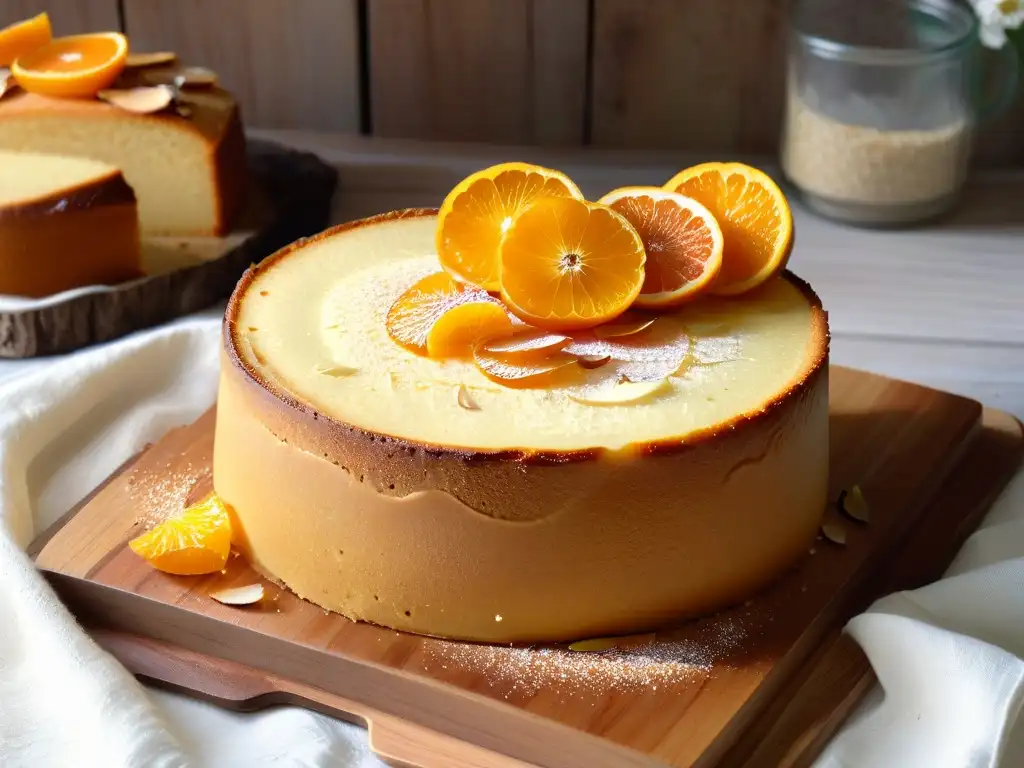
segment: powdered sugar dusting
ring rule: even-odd
[[[168,461],[163,468],[145,467],[132,469],[127,479],[128,493],[133,507],[136,511],[136,525],[147,530],[184,510],[192,499],[193,491],[202,483],[208,483],[210,476],[210,466],[198,467],[187,461],[178,466],[172,461]]]
[[[645,635],[621,638],[615,647],[593,652],[569,650],[566,646],[506,646],[437,641],[430,642],[426,649],[429,662],[447,671],[460,668],[471,670],[486,680],[487,685],[505,698],[531,697],[543,691],[551,691],[563,696],[595,696],[608,693],[655,691],[700,683],[710,675],[718,664],[726,663],[729,656],[739,650],[748,636],[748,627],[742,617],[722,616],[689,625],[684,629],[662,635]]]

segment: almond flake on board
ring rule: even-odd
[[[171,64],[177,62],[177,55],[172,52],[164,51],[162,52],[130,53],[127,57],[125,63],[125,68],[130,69],[143,68]]]
[[[467,410],[476,411],[480,410],[479,406],[472,397],[468,389],[465,384],[460,384],[458,389],[457,400],[460,407]]]
[[[830,541],[838,545],[845,546],[847,542],[847,536],[846,529],[840,524],[832,522],[827,522],[822,525],[821,530],[822,535]]]
[[[264,597],[265,592],[262,584],[257,583],[240,587],[227,588],[210,592],[209,597],[225,605],[240,606],[255,604],[261,601]]]
[[[571,399],[584,404],[600,406],[630,404],[643,400],[665,389],[668,384],[668,379],[661,379],[656,381],[642,382],[620,381],[609,387],[599,387],[568,394]]]
[[[864,523],[870,522],[870,510],[861,490],[858,485],[854,485],[848,490],[844,490],[840,495],[838,501],[838,507],[841,512],[848,517],[856,521]]]
[[[120,109],[139,114],[149,114],[161,111],[167,108],[174,102],[175,94],[174,89],[166,85],[159,85],[120,89],[110,89],[101,91],[97,94],[98,98]]]
[[[173,81],[174,85],[179,88],[189,88],[194,87],[198,88],[209,87],[216,85],[218,80],[216,73],[209,69],[202,67],[194,66],[186,67],[175,73]]]

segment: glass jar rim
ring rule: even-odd
[[[974,12],[950,0],[913,0],[907,3],[909,9],[917,9],[932,15],[940,14],[962,28],[959,34],[940,44],[901,48],[897,47],[866,46],[844,43],[801,30],[797,22],[798,10],[795,10],[791,18],[791,32],[802,44],[819,57],[864,64],[883,65],[901,65],[924,62],[942,58],[955,54],[978,37],[979,22]],[[797,0],[796,7],[803,5],[806,0]]]

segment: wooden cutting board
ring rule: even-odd
[[[424,638],[348,621],[267,583],[268,598],[259,607],[229,608],[206,597],[209,590],[259,580],[240,558],[233,558],[224,574],[199,578],[170,577],[153,570],[127,549],[126,541],[160,517],[209,491],[213,413],[169,434],[120,471],[32,547],[36,563],[86,624],[152,639],[123,643],[124,635],[104,635],[106,644],[127,659],[136,650],[136,672],[155,671],[153,659],[166,660],[160,679],[243,705],[286,689],[286,699],[382,724],[383,732],[395,734],[395,722],[475,752],[463,762],[426,762],[411,754],[397,759],[409,765],[510,765],[479,756],[487,753],[541,766],[686,766],[779,764],[788,750],[787,764],[799,765],[853,704],[871,673],[851,642],[836,634],[847,618],[899,580],[934,577],[944,563],[1019,460],[1021,437],[1017,423],[1005,416],[1001,441],[989,442],[970,474],[957,470],[957,485],[972,498],[949,509],[949,486],[931,506],[949,470],[988,434],[981,426],[981,406],[972,400],[835,366],[831,372],[831,495],[858,483],[870,503],[871,523],[845,522],[833,508],[826,513],[848,533],[845,547],[820,538],[802,564],[746,605],[599,653],[470,644]],[[809,715],[819,724],[796,752],[785,725],[805,721]],[[809,698],[807,672],[823,664],[828,687]],[[249,693],[227,684],[218,695],[207,688],[219,673],[223,680],[249,680]],[[196,675],[198,660],[212,658],[234,663]],[[910,573],[890,569],[894,563],[910,565]]]

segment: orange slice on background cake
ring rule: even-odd
[[[53,33],[50,28],[50,17],[43,13],[0,29],[0,67],[9,68],[17,58],[44,46],[53,39]]]
[[[177,575],[199,575],[217,572],[225,567],[230,551],[232,535],[232,527],[229,512],[218,496],[212,494],[203,500],[187,508],[179,515],[166,520],[147,532],[129,542],[130,548],[158,570]]]
[[[656,308],[676,306],[692,299],[705,292],[719,274],[723,259],[723,234],[716,219],[704,205],[681,194],[660,188],[635,186],[616,189],[602,197],[599,202],[622,214],[636,229],[644,244],[646,255],[644,284],[634,306],[644,308]]]
[[[16,81],[24,90],[42,95],[61,98],[91,98],[114,83],[124,69],[128,51],[128,40],[120,33],[109,32],[78,35],[54,39],[46,44],[18,57],[10,68]]]
[[[500,303],[486,292],[460,283],[444,272],[437,272],[422,278],[405,291],[390,307],[385,323],[388,334],[396,343],[417,354],[435,356],[456,351],[460,354],[471,354],[473,345],[491,330],[497,337],[512,335],[511,319]],[[450,312],[464,306],[470,308],[447,317]]]
[[[681,171],[664,185],[665,189],[679,193],[702,203],[713,215],[724,234],[724,247],[721,270],[710,288],[711,293],[724,296],[740,294],[755,288],[784,269],[792,250],[793,236],[792,214],[783,192],[769,176],[756,168],[740,163],[712,163],[698,165]]]
[[[606,206],[571,197],[553,197],[539,200],[514,218],[500,244],[501,295],[509,309],[522,320],[540,328],[559,331],[590,328],[616,318],[634,302],[643,285],[645,257],[644,245],[637,231],[621,214]]]
[[[527,163],[511,162],[492,166],[473,173],[457,185],[446,197],[439,211],[436,244],[439,260],[444,270],[461,282],[490,291],[498,291],[500,287],[499,247],[503,236],[519,213],[536,200],[548,197],[583,199],[582,193],[566,175],[558,171]]]

